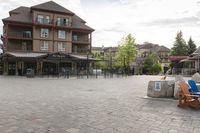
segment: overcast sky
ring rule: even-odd
[[[122,37],[127,35],[130,32],[135,39],[137,43],[149,42],[167,46],[169,48],[171,48],[173,44],[175,36],[178,31],[182,30],[184,39],[187,41],[191,35],[197,46],[200,46],[200,0],[55,0],[53,1],[59,4],[70,10],[85,20],[89,26],[95,29],[95,32],[93,32],[93,46],[117,46]],[[0,17],[1,19],[9,16],[8,12],[20,6],[28,6],[28,7],[48,1],[49,0],[0,0]],[[3,24],[1,21],[0,26],[0,34],[2,34],[2,28]]]

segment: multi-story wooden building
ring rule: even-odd
[[[136,61],[133,63],[135,72],[136,74],[141,73],[142,73],[142,69],[144,61],[149,54],[153,53],[157,53],[158,57],[159,55],[161,65],[162,65],[164,72],[165,73],[169,68],[170,60],[169,62],[170,49],[164,46],[159,46],[158,44],[154,44],[146,42],[147,43],[141,44],[136,45],[136,46],[138,50],[138,54],[136,58]]]
[[[3,59],[4,65],[4,74],[15,75],[24,75],[27,68],[33,68],[36,74],[42,74],[48,71],[54,72],[56,71],[58,72],[62,67],[66,67],[74,72],[79,68],[85,66],[83,62],[88,62],[89,58],[85,55],[91,52],[92,33],[94,30],[85,24],[86,22],[75,14],[67,9],[63,7],[52,1],[44,3],[30,7],[19,7],[9,12],[9,17],[2,20],[4,25],[3,30],[2,40],[4,44],[4,51],[5,51]]]

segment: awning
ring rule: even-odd
[[[3,55],[6,56],[10,56],[18,58],[38,58],[42,57],[47,56],[48,53],[40,53],[26,52],[7,52]]]
[[[179,62],[191,62],[195,61],[190,59],[192,58],[186,58],[188,59],[184,59]]]
[[[169,59],[170,61],[174,61],[178,62],[184,59],[187,59],[189,57],[187,56],[170,56]]]
[[[21,58],[32,59],[30,58],[36,59],[38,58],[50,60],[59,60],[63,59],[61,60],[74,61],[102,61],[100,60],[89,57],[86,56],[88,55],[82,56],[84,55],[78,55],[67,53],[58,52],[52,53],[44,53],[28,52],[6,52],[4,55],[4,57],[8,57]]]

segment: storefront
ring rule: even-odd
[[[24,75],[26,74],[26,70],[29,68],[33,69],[36,75],[56,75],[60,74],[64,70],[70,71],[71,74],[77,74],[77,72],[83,71],[88,72],[90,68],[94,65],[92,65],[95,61],[94,59],[87,57],[89,56],[84,56],[69,54],[57,52],[55,53],[25,53],[19,52],[21,53],[15,52],[8,52],[4,54],[3,59],[3,74],[6,75]]]

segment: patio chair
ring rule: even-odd
[[[189,89],[187,83],[184,82],[186,81],[180,81],[179,84],[180,88],[180,92],[179,101],[178,107],[192,107],[196,109],[199,109],[200,107],[200,97],[198,95],[194,95],[190,94]]]
[[[200,92],[197,86],[195,81],[193,80],[188,80],[188,84],[190,85],[191,91],[190,93],[196,95],[198,95],[200,98]]]

